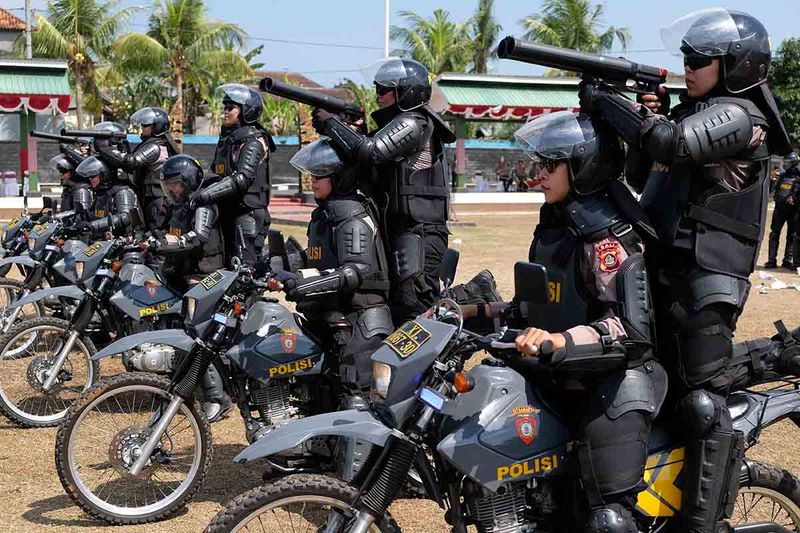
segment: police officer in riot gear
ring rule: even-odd
[[[63,154],[56,154],[49,162],[50,167],[58,172],[62,190],[60,200],[60,212],[66,212],[74,210],[79,211],[87,211],[91,208],[93,201],[93,196],[87,180],[82,179],[76,176],[75,171],[76,165],[68,158]]]
[[[744,13],[712,7],[683,17],[661,31],[667,48],[683,53],[687,88],[679,103],[668,115],[649,113],[596,84],[585,84],[581,95],[582,105],[592,108],[617,130],[630,146],[626,175],[630,183],[642,192],[641,203],[657,230],[660,242],[648,251],[654,288],[660,344],[657,351],[674,371],[673,385],[683,392],[677,409],[688,440],[681,512],[685,532],[726,531],[738,488],[738,475],[742,452],[741,434],[735,433],[725,399],[732,380],[727,366],[732,354],[732,335],[749,290],[748,276],[753,272],[766,217],[769,156],[774,153],[789,153],[789,140],[766,82],[770,58],[769,36],[760,21]],[[666,93],[661,87],[660,94],[643,99],[647,108],[668,113]]]
[[[290,162],[298,170],[308,172],[312,177],[312,187],[318,206],[313,212],[307,233],[308,239],[304,267],[313,271],[300,270],[297,275],[282,273],[269,281],[271,288],[286,290],[288,300],[297,301],[297,307],[311,324],[312,329],[325,336],[328,343],[339,356],[339,374],[345,393],[341,404],[344,410],[366,405],[366,398],[371,384],[372,368],[371,355],[393,329],[391,314],[387,304],[389,284],[385,251],[377,224],[373,204],[357,191],[357,168],[342,161],[327,138],[310,144],[297,152]],[[370,450],[368,443],[346,440],[339,446],[339,474],[345,479],[351,479]]]
[[[131,174],[134,187],[143,208],[146,229],[151,230],[163,227],[166,221],[166,209],[163,205],[163,193],[160,185],[158,171],[161,166],[169,157],[179,153],[179,149],[169,132],[170,124],[169,114],[164,110],[156,107],[144,107],[131,115],[129,121],[131,125],[139,124],[142,142],[130,153],[119,152],[110,146],[99,146],[98,151],[102,159],[109,164]]]
[[[342,162],[327,138],[310,144],[297,152],[290,162],[297,169],[311,174],[318,207],[313,211],[308,230],[308,246],[305,253],[305,268],[316,270],[309,275],[305,270],[301,275],[285,277],[281,284],[289,299],[297,302],[297,308],[312,322],[316,322],[330,332],[333,340],[341,350],[340,369],[343,384],[354,394],[365,394],[369,390],[372,364],[369,357],[393,329],[387,302],[389,284],[385,252],[371,202],[357,191],[356,169]]]
[[[643,255],[643,237],[653,232],[627,188],[619,180],[624,155],[615,133],[588,117],[564,111],[542,116],[526,124],[515,136],[526,152],[542,163],[542,186],[545,197],[528,260],[546,266],[552,296],[549,304],[528,304],[527,316],[521,317],[517,311],[506,316],[510,326],[521,320],[530,325],[516,340],[517,348],[525,355],[536,357],[544,341],[551,341],[555,349],[565,349],[566,357],[596,355],[601,361],[610,352],[624,349],[627,363],[613,369],[593,368],[588,360],[574,375],[555,368],[558,383],[577,377],[585,391],[574,402],[578,424],[578,453],[583,487],[591,507],[585,531],[589,533],[638,533],[632,514],[638,492],[642,489],[651,423],[666,396],[666,371],[654,360],[652,310]]]
[[[781,267],[793,270],[793,242],[795,238],[795,219],[798,211],[797,198],[795,190],[800,179],[800,170],[797,166],[800,159],[796,152],[792,152],[786,159],[788,167],[779,177],[776,184],[774,194],[774,209],[770,226],[769,243],[769,258],[764,268],[777,268],[777,259],[780,235],[785,224],[787,228],[785,250]]]
[[[258,91],[239,84],[225,84],[218,88],[225,108],[222,128],[211,170],[221,177],[192,194],[191,203],[196,206],[214,203],[219,206],[221,215],[221,226],[229,257],[233,255],[236,245],[235,228],[240,226],[245,240],[245,252],[244,263],[252,265],[261,257],[270,222],[268,208],[270,192],[269,183],[269,153],[276,149],[271,136],[259,122],[263,107],[263,101]]]
[[[422,64],[410,59],[389,58],[374,65],[364,74],[375,84],[380,109],[372,114],[379,129],[367,135],[357,132],[337,117],[321,109],[314,111],[314,124],[318,132],[331,138],[332,144],[348,163],[375,166],[374,183],[362,183],[362,188],[375,198],[381,208],[389,247],[393,259],[391,308],[395,323],[401,323],[416,316],[431,306],[439,295],[438,269],[447,247],[449,234],[447,226],[449,191],[447,183],[448,175],[444,144],[455,141],[455,136],[443,120],[428,105],[431,93],[428,71]]]
[[[210,205],[193,208],[189,205],[189,196],[199,189],[203,180],[203,170],[199,163],[189,155],[172,155],[159,170],[160,186],[169,206],[169,218],[166,233],[159,237],[152,236],[141,246],[152,253],[167,259],[162,270],[170,285],[185,292],[194,281],[225,267],[223,256],[224,252],[221,234],[218,225],[219,216],[217,205]],[[221,376],[212,364],[202,380],[204,395],[203,409],[209,421],[214,422],[222,418],[232,407],[231,399],[224,390]]]
[[[111,175],[111,171],[107,165],[96,157],[92,156],[84,160],[76,169],[76,174],[80,179],[87,180],[96,195],[89,222],[85,222],[80,226],[83,231],[98,235],[110,232],[116,235],[125,235],[141,229],[142,216],[135,193],[126,183]]]

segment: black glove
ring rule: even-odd
[[[93,226],[88,222],[84,222],[79,224],[76,226],[77,231],[81,233],[89,233],[93,232]]]
[[[326,123],[333,115],[327,111],[323,109],[319,108],[315,108],[312,114],[312,125],[317,132],[325,136],[326,127]]]
[[[597,100],[604,95],[612,93],[606,86],[597,83],[592,80],[582,80],[579,84],[579,102],[581,112],[589,114],[593,113],[595,110]]]
[[[189,199],[189,205],[190,209],[195,209],[208,203],[208,198],[204,195],[203,191],[197,191],[190,194]]]

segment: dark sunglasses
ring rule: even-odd
[[[554,173],[560,161],[555,159],[543,158],[540,159],[540,163],[545,169],[549,173]]]
[[[235,104],[225,104],[224,106],[224,110],[227,111],[231,111],[237,108],[237,105]]]
[[[684,66],[689,68],[690,70],[695,71],[707,67],[712,64],[714,58],[709,56],[697,53],[689,53],[684,55]]]
[[[389,93],[393,91],[394,87],[387,87],[375,84],[375,88],[376,92],[379,96],[382,96]]]

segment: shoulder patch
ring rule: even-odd
[[[620,248],[619,242],[612,242],[604,241],[596,246],[599,267],[602,272],[615,272],[620,268],[621,264],[619,256]]]

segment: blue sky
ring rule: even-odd
[[[245,29],[253,39],[252,46],[265,45],[261,59],[268,69],[298,71],[326,85],[332,85],[347,76],[361,82],[359,69],[383,55],[383,0],[206,0],[211,17],[237,23]],[[623,55],[634,61],[666,67],[674,71],[682,71],[681,61],[662,50],[659,29],[673,19],[698,8],[717,6],[749,12],[761,20],[771,34],[775,49],[785,37],[800,37],[800,0],[729,0],[724,3],[693,0],[671,0],[667,2],[620,0],[608,0],[606,4],[605,24],[628,28],[633,36],[627,53],[615,48],[616,55]],[[397,11],[406,10],[429,16],[437,6],[448,10],[454,20],[465,21],[474,11],[478,0],[390,0],[391,24],[404,24]],[[523,31],[518,21],[525,16],[540,11],[541,0],[495,0],[495,15],[503,27],[502,35],[521,35]],[[491,66],[491,72],[501,74],[539,74],[542,69],[507,60],[497,60]],[[256,40],[256,38],[306,41],[327,44],[319,46]],[[21,7],[24,0],[1,0],[3,7]],[[145,17],[139,17],[133,30],[144,31]],[[152,5],[146,1],[123,0],[123,5]],[[31,0],[34,8],[44,8],[45,0]],[[367,47],[363,48],[334,47],[330,44],[343,44]]]

